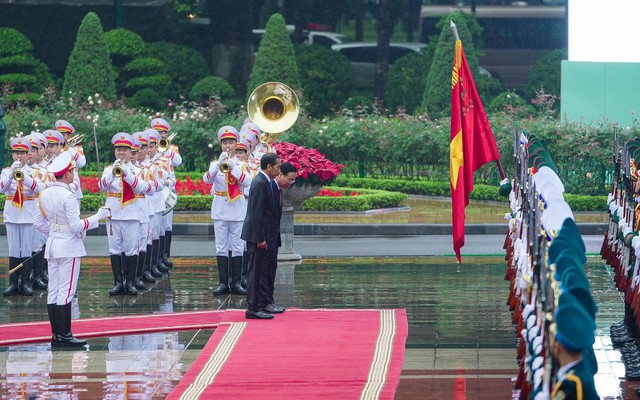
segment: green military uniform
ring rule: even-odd
[[[589,369],[585,362],[581,360],[560,377],[553,390],[551,399],[556,400],[598,400],[599,398],[594,385],[593,374]]]

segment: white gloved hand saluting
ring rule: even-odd
[[[101,208],[97,211],[96,215],[97,215],[99,220],[104,220],[110,217],[111,215],[110,209],[106,208]]]

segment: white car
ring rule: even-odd
[[[375,86],[375,77],[377,54],[377,42],[351,42],[353,43],[337,44],[331,46],[332,49],[339,52],[349,59],[351,63],[354,75],[354,83],[355,87],[371,88]],[[407,43],[391,42],[389,49],[389,65],[391,65],[400,58],[405,55],[419,53],[427,46],[423,43]]]

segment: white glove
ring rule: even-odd
[[[221,163],[225,161],[229,156],[227,152],[222,152],[219,157],[219,158],[218,162]]]
[[[212,175],[218,171],[219,171],[219,163],[220,162],[216,161],[212,163],[211,162],[208,172]]]
[[[114,163],[113,162],[113,166],[114,168],[119,166],[123,163],[122,162],[120,159],[116,159]]]
[[[12,172],[19,168],[21,168],[22,165],[20,161],[15,161],[11,166],[11,168]]]
[[[104,220],[111,216],[111,214],[110,209],[106,208],[101,208],[97,211],[96,215],[97,215],[99,220]]]

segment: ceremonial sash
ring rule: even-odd
[[[227,195],[232,203],[236,200],[242,195],[242,191],[241,191],[237,180],[231,173],[227,173],[226,176],[227,191]]]

